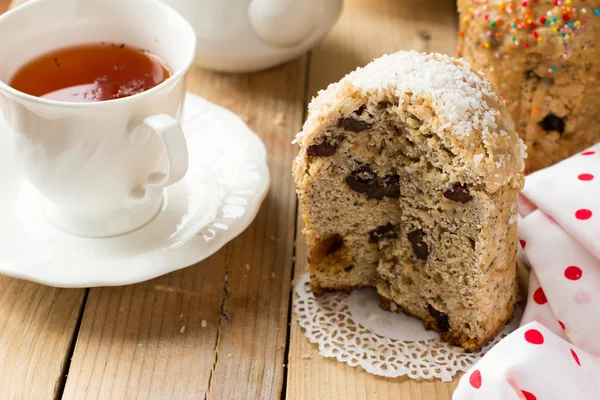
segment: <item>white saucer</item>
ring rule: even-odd
[[[207,258],[244,230],[254,218],[268,190],[269,176],[266,160],[266,149],[261,141],[238,116],[195,95],[187,94],[184,110],[183,124],[190,154],[189,171],[183,180],[167,189],[163,209],[150,223],[132,233],[110,238],[95,239],[72,236],[52,226],[43,214],[39,195],[20,173],[10,151],[9,140],[10,130],[5,121],[0,118],[0,273],[49,285],[64,287],[80,287],[122,285],[144,281],[188,266]]]

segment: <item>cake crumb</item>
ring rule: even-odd
[[[275,117],[273,120],[273,123],[277,126],[282,126],[284,123],[285,117],[283,113],[284,112],[279,112]]]
[[[372,313],[370,313],[367,318],[370,322],[371,321],[378,319],[380,317],[376,314]]]
[[[247,263],[245,266],[246,270],[248,270],[249,271],[251,267],[250,268],[250,264]]]
[[[227,358],[231,358],[234,356],[230,353],[228,353],[227,356]]]
[[[301,357],[301,359],[312,359],[312,356],[308,354],[302,354]]]
[[[476,154],[473,158],[473,160],[475,168],[478,168],[484,156],[483,154],[479,153],[480,154]]]
[[[185,332],[186,326],[185,325],[181,327],[180,332],[181,333],[183,334]]]
[[[207,324],[206,320],[202,320],[201,323],[201,327],[204,328],[208,325]]]

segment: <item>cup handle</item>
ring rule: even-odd
[[[176,119],[169,115],[165,114],[157,114],[144,118],[142,124],[150,128],[153,132],[157,134],[165,150],[167,157],[167,172],[153,172],[148,177],[145,188],[135,188],[131,194],[132,198],[136,200],[140,200],[144,198],[146,193],[150,187],[159,188],[164,188],[180,181],[187,173],[189,161],[188,150],[185,137],[180,124]]]

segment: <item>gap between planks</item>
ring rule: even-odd
[[[62,399],[68,375],[68,373],[71,363],[71,359],[75,350],[75,346],[80,329],[86,304],[90,289],[86,287],[83,297],[75,326],[74,325],[73,334],[69,346],[68,350],[65,356],[65,360],[64,365],[61,372],[61,377],[58,383],[55,398],[55,400],[59,400]]]
[[[290,287],[288,306],[288,312],[286,338],[286,344],[284,354],[284,365],[282,389],[280,399],[287,399],[287,384],[289,364],[289,355],[291,343],[291,336],[292,324],[291,322],[294,317],[293,312],[293,305],[295,273],[297,252],[298,218],[295,218],[293,245],[293,254],[291,270],[291,275],[292,279]],[[312,51],[309,51],[306,56],[304,83],[304,92],[302,96],[304,100],[303,105],[302,121],[305,121],[308,113],[307,105],[308,105],[306,100],[308,95],[310,74],[310,67],[312,56]],[[294,215],[299,215],[299,202],[296,196],[295,203],[295,210]]]
[[[204,398],[206,399],[209,397],[213,383],[213,378],[219,359],[218,349],[221,337],[223,327],[222,326],[222,320],[230,318],[228,314],[225,309],[225,304],[228,296],[227,292],[227,288],[228,272],[227,264],[225,264],[225,274],[223,282],[223,287],[221,293],[219,308],[219,321],[217,326],[217,330],[214,347],[213,351],[215,355],[213,364],[210,372],[207,390]]]

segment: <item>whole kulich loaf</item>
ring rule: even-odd
[[[600,141],[600,10],[600,6],[597,1],[567,0],[531,0],[527,1],[493,0],[458,0],[460,27],[459,54],[477,70],[481,70],[499,89],[516,124],[516,129],[528,147],[527,171],[534,171],[554,164]]]
[[[297,138],[300,150],[293,167],[309,250],[309,267],[312,290],[317,294],[366,286],[376,287],[386,308],[394,304],[402,311],[422,319],[427,327],[439,331],[443,339],[471,351],[479,349],[499,332],[512,317],[517,295],[516,269],[517,239],[517,195],[523,184],[524,146],[515,131],[513,121],[492,85],[464,61],[437,54],[401,52],[385,56],[351,73],[319,94],[310,104],[308,118]]]

